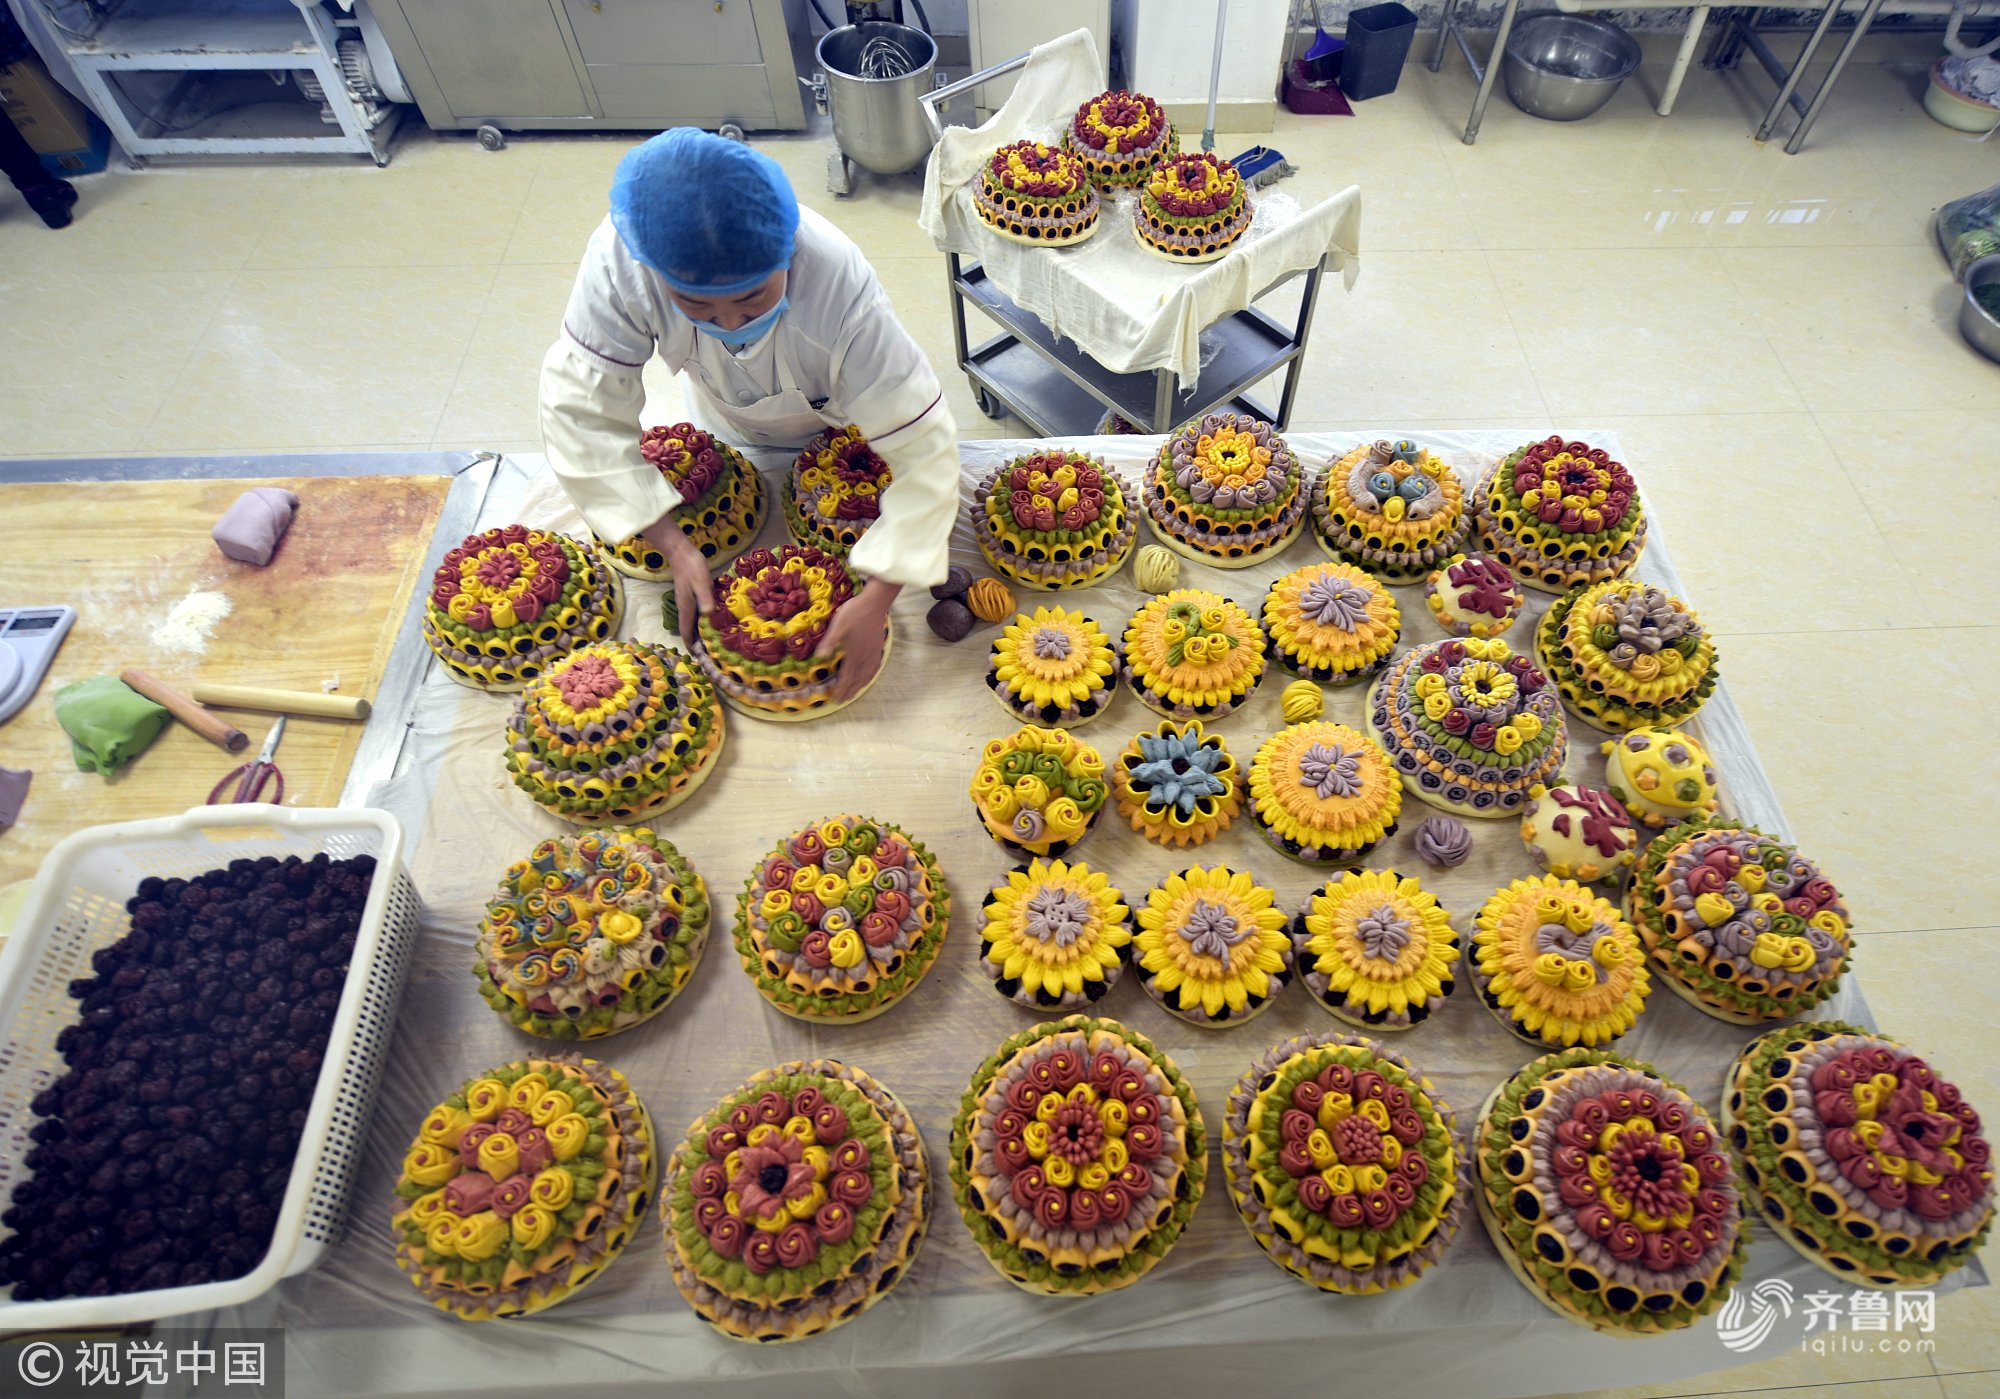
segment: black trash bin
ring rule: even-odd
[[[1416,12],[1392,0],[1356,9],[1349,13],[1339,79],[1340,90],[1350,99],[1363,100],[1392,92],[1396,87],[1419,21]]]

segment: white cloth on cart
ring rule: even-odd
[[[1253,227],[1226,257],[1202,267],[1175,266],[1142,248],[1131,229],[1137,196],[1129,191],[1105,199],[1097,235],[1068,249],[1036,248],[1000,238],[979,221],[972,198],[979,172],[996,147],[1022,138],[1056,143],[1077,106],[1099,93],[1102,65],[1090,32],[1082,29],[1034,48],[1011,95],[991,119],[977,128],[947,127],[928,160],[919,223],[939,249],[978,257],[995,287],[1099,364],[1118,374],[1170,369],[1185,388],[1200,374],[1202,330],[1239,310],[1286,277],[1312,268],[1324,255],[1351,289],[1359,268],[1361,194],[1353,185],[1305,211],[1288,195],[1253,193]]]

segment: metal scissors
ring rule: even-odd
[[[211,791],[207,804],[255,803],[260,802],[283,803],[284,781],[273,760],[285,729],[286,717],[281,715],[275,722],[255,760],[231,770]],[[221,795],[232,782],[236,783],[234,794],[226,799]],[[275,792],[267,797],[264,790],[274,785]]]

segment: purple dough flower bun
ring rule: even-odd
[[[1420,858],[1435,868],[1452,868],[1462,864],[1471,856],[1473,845],[1470,829],[1460,820],[1447,815],[1434,815],[1425,818],[1413,832],[1413,844]]]

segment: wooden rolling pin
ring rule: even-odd
[[[250,742],[246,734],[203,708],[191,698],[173,689],[143,670],[128,667],[121,674],[122,681],[132,689],[164,707],[175,717],[202,737],[232,753],[241,752]]]
[[[359,697],[303,692],[257,687],[203,683],[192,687],[195,698],[207,704],[313,717],[349,720],[365,720],[370,712],[369,702]]]

